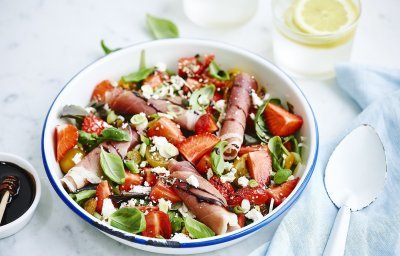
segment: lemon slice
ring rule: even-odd
[[[301,31],[312,34],[326,34],[339,32],[351,24],[356,19],[356,10],[354,5],[348,0],[300,0],[295,2],[294,11],[294,22]]]

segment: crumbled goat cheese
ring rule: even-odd
[[[143,185],[146,187],[149,187],[150,185],[146,180]]]
[[[186,180],[188,183],[189,184],[196,188],[200,187],[199,186],[199,182],[197,178],[193,175],[190,175]]]
[[[211,168],[210,167],[207,171],[207,179],[210,180],[213,175],[213,172]]]
[[[181,204],[183,205],[179,208],[178,207],[178,211],[182,214],[183,217],[189,217],[187,216],[194,218],[195,218],[195,215],[189,211],[189,210],[185,204]]]
[[[221,182],[225,183],[228,182],[233,182],[235,179],[236,178],[235,175],[237,171],[235,168],[231,168],[231,170],[227,173],[221,176],[220,178]]]
[[[75,154],[75,155],[72,159],[72,161],[76,164],[77,164],[82,160],[83,156],[83,155],[82,153],[79,153]]]
[[[173,237],[170,239],[173,241],[182,242],[191,240],[191,238],[185,234],[181,233],[175,233]]]
[[[290,175],[287,180],[290,181],[290,180],[294,180],[295,177],[292,175]]]
[[[163,198],[159,199],[158,200],[158,204],[159,210],[165,212],[166,214],[171,207],[172,205],[172,202],[168,200],[166,200]]]
[[[133,186],[131,190],[130,191],[130,192],[144,194],[150,194],[151,190],[151,187],[141,186],[137,185],[139,186]]]
[[[259,220],[263,218],[263,216],[260,212],[253,208],[253,209],[249,211],[249,212],[245,214],[245,217],[253,221],[254,222]]]
[[[168,159],[178,155],[179,153],[178,149],[172,144],[168,142],[166,138],[165,137],[161,137],[155,136],[151,138],[155,146],[159,152],[161,156]]]
[[[233,163],[228,162],[224,162],[224,170],[230,171],[233,167]]]
[[[165,72],[167,69],[167,65],[165,63],[159,62],[155,65],[156,70],[161,72]]]
[[[116,210],[111,200],[112,199],[107,198],[103,200],[102,212],[102,216],[106,219],[113,213],[116,211]]]
[[[221,100],[223,99],[219,100],[216,103],[215,101],[214,108],[214,109],[218,111],[219,112],[223,112],[225,109],[225,100]]]
[[[151,171],[152,172],[158,174],[165,174],[165,176],[169,176],[170,174],[170,173],[166,168],[157,166],[157,167],[152,168]]]
[[[197,99],[199,100],[197,100],[200,105],[207,105],[211,102],[210,101],[207,96],[208,95],[202,95]]]
[[[142,168],[146,167],[147,163],[147,161],[142,161],[140,164],[141,169]]]
[[[247,187],[249,182],[249,178],[248,180],[245,176],[242,176],[238,178],[238,184],[243,187]]]
[[[251,92],[251,94],[253,105],[258,106],[258,107],[262,105],[263,103],[263,102],[259,97],[256,92],[252,89]]]
[[[172,85],[175,90],[180,90],[183,86],[185,84],[185,80],[179,76],[171,76],[170,81]]]
[[[152,97],[153,93],[153,89],[150,85],[144,84],[141,88],[143,96],[144,97],[147,99],[150,99]]]
[[[251,208],[250,201],[247,199],[243,199],[241,203],[241,208],[242,208],[244,213],[247,213],[250,209]]]
[[[253,121],[255,118],[255,114],[254,113],[250,113],[250,117]]]

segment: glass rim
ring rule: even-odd
[[[298,30],[296,30],[290,27],[282,20],[276,15],[275,11],[276,3],[283,0],[272,0],[271,3],[271,7],[273,23],[280,28],[297,36],[305,38],[327,38],[336,37],[347,33],[353,29],[358,23],[361,16],[362,11],[361,0],[349,0],[356,3],[358,8],[358,12],[354,20],[349,24],[338,32],[334,32],[322,34],[311,34],[302,32]],[[297,0],[292,0],[295,1]]]

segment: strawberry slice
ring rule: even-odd
[[[231,184],[232,183],[227,182],[223,183],[220,179],[219,177],[215,175],[210,178],[209,182],[223,195],[226,200],[228,200],[231,195],[235,192]]]
[[[63,159],[65,155],[68,151],[76,146],[78,142],[78,137],[79,135],[78,130],[74,125],[68,124],[64,124],[66,125],[58,125],[56,128],[56,158],[58,162]]]
[[[196,134],[209,133],[217,132],[218,128],[211,114],[203,114],[198,120],[195,125],[195,132]]]
[[[103,201],[111,195],[112,195],[112,191],[108,181],[104,180],[97,186],[96,191],[96,195],[97,201],[96,212],[100,213],[101,215],[103,205]]]
[[[163,72],[156,71],[154,74],[150,75],[144,80],[143,84],[145,84],[149,85],[153,88],[156,88],[163,84],[164,81],[169,78],[168,74]]]
[[[124,184],[120,185],[119,186],[119,190],[122,191],[129,191],[131,190],[133,186],[140,185],[143,183],[144,178],[138,174],[135,174],[131,172],[127,171],[125,171],[125,180]]]
[[[147,181],[147,185],[150,186],[154,186],[156,184],[157,180],[157,175],[151,172],[151,168],[145,168],[143,169],[144,173],[144,178],[146,183]]]
[[[147,134],[149,137],[158,136],[164,137],[171,143],[176,146],[184,140],[185,138],[182,133],[182,132],[175,122],[165,117],[161,117],[155,121],[150,122],[149,125],[150,128],[148,129]]]
[[[158,202],[158,199],[165,198],[163,199],[168,200],[172,202],[172,203],[176,203],[182,201],[181,199],[170,186],[166,185],[162,180],[159,180],[152,189],[150,195],[150,199],[154,202]]]
[[[246,199],[253,203],[257,205],[261,205],[266,203],[267,201],[271,199],[271,195],[267,191],[267,190],[260,187],[253,188],[247,187],[237,190],[233,195],[232,194],[228,200],[228,204],[232,206],[240,205],[243,199]]]
[[[146,224],[146,228],[142,233],[143,236],[150,237],[160,237],[160,236],[166,239],[167,239],[171,238],[172,232],[172,227],[169,218],[167,214],[161,211],[151,211],[145,216]]]
[[[186,159],[191,162],[191,163],[196,164],[201,157],[205,154],[213,149],[214,147],[220,140],[218,137],[212,134],[207,133],[203,133],[203,134],[194,135],[187,138],[181,143],[179,144],[178,148],[180,152],[184,157]]]
[[[267,193],[271,196],[270,197],[274,199],[274,205],[276,206],[280,205],[283,201],[283,200],[287,198],[294,189],[296,186],[299,180],[299,178],[297,178],[295,179],[286,181],[286,182],[279,185],[277,185],[267,189]]]
[[[211,159],[210,154],[205,154],[200,160],[197,164],[196,166],[196,170],[201,174],[205,174],[207,173],[209,168],[211,168]]]
[[[105,102],[105,96],[106,92],[110,91],[114,88],[110,81],[109,80],[105,80],[101,82],[100,82],[95,88],[92,93],[91,100],[94,101],[101,102]]]
[[[256,145],[246,146],[242,146],[239,151],[238,154],[240,156],[241,156],[248,153],[258,151],[264,151],[269,152],[268,145],[264,144],[258,144]]]
[[[201,61],[196,57],[197,56],[180,58],[178,62],[178,75],[184,78],[191,77],[197,77],[203,73],[208,67],[210,63],[214,60],[214,55],[204,55],[204,59],[205,60]]]
[[[302,127],[303,121],[302,117],[296,115],[289,112],[285,109],[279,106],[275,105],[271,103],[268,103],[264,111],[265,120],[270,132],[275,136],[288,136],[294,133]]]
[[[85,116],[84,120],[83,121],[81,129],[86,132],[89,133],[94,133],[98,135],[100,135],[103,130],[108,126],[108,124],[100,118],[96,116],[92,115],[90,116]]]
[[[260,151],[256,151],[248,153],[248,156],[246,160],[246,163],[249,170],[249,173],[252,179],[256,180],[259,185],[263,187],[269,182],[269,178],[272,170],[272,163],[271,158],[268,152],[262,150]]]

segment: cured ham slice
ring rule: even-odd
[[[183,100],[179,97],[169,99],[171,100],[153,99],[146,99],[142,97],[137,93],[135,93],[118,88],[106,93],[106,102],[110,108],[118,113],[132,115],[142,113],[149,115],[154,114],[158,112],[169,114],[173,117],[173,120],[183,128],[189,130],[194,130],[195,125],[200,116],[200,115],[190,110],[186,109],[179,104]]]
[[[169,168],[174,170],[170,176],[171,178],[175,179],[172,187],[188,208],[196,217],[201,222],[205,224],[213,230],[218,235],[241,228],[238,224],[237,215],[226,210],[227,204],[226,200],[214,186],[200,175],[197,172],[193,166],[188,162],[171,162]],[[198,181],[200,186],[196,187],[189,184],[187,181],[192,174]]]
[[[257,86],[256,81],[249,74],[245,73],[240,73],[235,77],[231,91],[227,107],[226,115],[221,129],[220,136],[221,140],[224,140],[228,142],[224,152],[224,158],[228,160],[232,160],[236,157],[241,146],[243,142],[244,131],[245,131],[246,120],[248,116],[251,105],[251,90],[256,90]]]
[[[81,161],[68,171],[68,173],[61,179],[61,183],[71,192],[76,192],[76,190],[81,188],[85,186],[90,183],[92,184],[96,184],[101,182],[101,178],[102,172],[100,164],[100,160],[101,146],[105,150],[111,153],[117,154],[123,158],[125,157],[129,149],[137,145],[139,141],[139,137],[137,133],[129,128],[131,140],[127,142],[120,142],[110,141],[104,142],[87,154]]]

